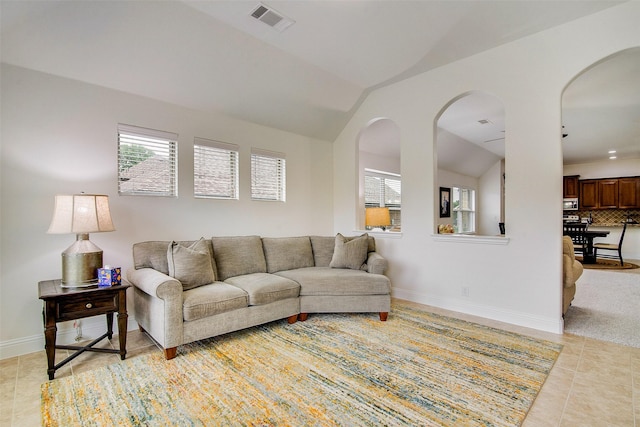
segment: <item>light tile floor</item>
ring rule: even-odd
[[[562,343],[564,347],[549,376],[524,422],[523,427],[574,427],[601,426],[640,427],[640,348],[633,348],[566,334],[557,335],[501,323],[449,311],[427,307],[435,312],[556,342]],[[40,384],[48,380],[47,371],[45,350],[0,361],[0,426],[14,426],[27,427],[40,425]],[[56,379],[73,375],[91,369],[120,361],[118,354],[84,353],[56,372]],[[159,350],[146,335],[138,331],[130,331],[127,336],[127,359]],[[118,345],[117,335],[112,341],[103,341],[102,345],[114,347]],[[66,357],[66,351],[58,349],[56,357],[59,361]]]

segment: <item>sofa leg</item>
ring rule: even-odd
[[[177,347],[171,347],[173,348],[168,348],[164,349],[165,358],[166,360],[170,360],[176,357],[177,353]]]
[[[300,313],[298,316],[298,320],[303,322],[307,320],[308,316],[308,313]]]
[[[387,321],[388,316],[388,312],[380,312],[379,315],[381,321]]]
[[[291,324],[296,323],[298,319],[298,314],[290,316],[287,319],[288,323]]]

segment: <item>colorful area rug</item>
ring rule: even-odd
[[[166,362],[160,351],[80,374],[42,384],[42,419],[45,426],[217,426],[228,425],[259,426],[520,426],[561,350],[561,345],[429,313],[395,301],[387,322],[379,321],[377,314],[333,314],[311,315],[307,321],[291,325],[281,321],[179,347],[178,358]]]

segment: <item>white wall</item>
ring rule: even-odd
[[[478,217],[477,221],[478,225],[477,232],[481,235],[495,235],[500,234],[498,223],[501,222],[501,209],[502,205],[501,196],[502,169],[503,161],[499,160],[488,171],[479,178],[478,183]]]
[[[441,67],[371,93],[336,140],[334,150],[334,210],[336,231],[352,231],[356,225],[355,199],[357,195],[356,150],[357,134],[374,117],[387,117],[397,124],[402,134],[403,227],[402,238],[379,238],[378,247],[390,261],[394,296],[499,320],[555,332],[562,331],[561,304],[561,202],[562,196],[561,97],[564,87],[584,69],[613,53],[640,45],[639,2],[628,2],[601,12]],[[506,162],[505,219],[508,229],[508,239],[485,239],[472,241],[432,235],[436,211],[435,152],[435,119],[447,103],[458,96],[473,90],[482,90],[493,94],[504,102],[506,118]],[[469,297],[462,297],[461,287],[469,287]]]
[[[601,162],[565,165],[563,169],[563,175],[568,176],[575,175],[579,175],[579,179],[589,179],[612,178],[631,176],[640,176],[640,158],[638,159],[623,159],[609,160]]]
[[[131,247],[134,242],[146,240],[194,239],[216,235],[243,235],[284,236],[333,233],[332,207],[332,144],[241,121],[219,114],[194,111],[148,99],[3,64],[1,77],[2,81],[1,223],[0,282],[1,303],[0,358],[40,350],[43,346],[42,304],[37,295],[37,281],[60,277],[61,252],[76,240],[74,235],[46,235],[51,218],[55,194],[69,194],[83,191],[108,194],[116,232],[91,234],[90,239],[104,250],[104,262],[128,269],[132,264]],[[117,192],[117,127],[118,122],[178,133],[179,198],[119,196]],[[240,144],[240,201],[193,198],[193,140],[194,136]],[[250,150],[251,146],[287,153],[287,203],[249,201]],[[83,320],[83,333],[87,336],[103,334],[103,317]],[[69,324],[59,326],[59,341],[72,341],[75,333]],[[129,304],[130,321],[136,318]]]

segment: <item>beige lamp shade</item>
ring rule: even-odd
[[[374,208],[366,208],[365,213],[365,225],[372,227],[384,227],[389,226],[391,222],[390,217],[389,209],[385,207],[376,207]]]
[[[76,241],[62,253],[62,287],[79,287],[90,286],[97,282],[98,276],[98,269],[102,267],[103,251],[89,240],[89,233],[115,231],[110,213],[108,196],[92,194],[76,194],[72,195],[56,195],[53,218],[47,233],[56,234],[76,233]]]
[[[47,233],[54,234],[64,234],[68,233],[83,234],[99,232],[107,232],[115,230],[110,213],[108,195],[84,194],[76,194],[72,195],[55,195],[55,205],[53,217]]]

